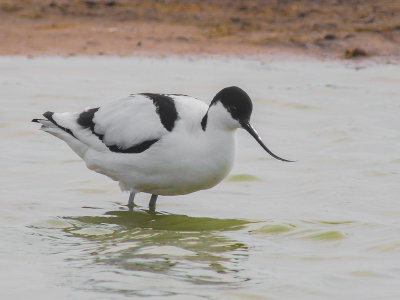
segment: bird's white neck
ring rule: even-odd
[[[241,126],[237,120],[233,119],[231,115],[221,103],[216,103],[210,107],[205,117],[206,120],[203,119],[202,126],[204,131],[221,131],[232,132]]]

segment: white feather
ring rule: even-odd
[[[152,100],[142,95],[136,95],[104,105],[94,114],[95,132],[104,135],[103,142],[89,128],[85,128],[76,123],[80,113],[53,113],[53,118],[59,125],[71,130],[74,136],[59,128],[52,128],[47,131],[67,142],[70,147],[85,161],[88,168],[105,175],[119,182],[122,190],[144,192],[159,195],[174,195],[190,193],[202,189],[210,188],[220,182],[229,172],[233,164],[235,143],[233,125],[237,124],[222,105],[213,105],[208,114],[207,131],[202,130],[201,122],[208,109],[206,104],[192,97],[169,95],[174,100],[178,114],[178,118],[172,131],[167,131],[162,124]],[[127,148],[150,139],[160,139],[148,149],[140,153],[120,153],[110,151],[106,145],[119,145]]]
[[[100,134],[104,135],[103,141],[108,145],[118,145],[125,149],[148,140],[158,139],[168,132],[161,123],[160,118],[156,111],[156,108],[151,99],[141,95],[133,95],[133,96],[102,106],[95,115],[93,120],[95,124],[95,131]]]

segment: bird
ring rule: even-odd
[[[129,208],[135,206],[134,199],[136,194],[141,192],[151,194],[148,208],[154,211],[158,195],[167,196],[182,195],[210,188],[218,184],[229,174],[234,162],[236,129],[242,128],[248,132],[268,154],[277,159],[286,162],[293,162],[279,157],[269,150],[250,123],[253,105],[249,96],[242,88],[231,86],[219,90],[209,105],[191,96],[180,94],[139,93],[93,108],[87,108],[80,112],[71,112],[57,113],[48,111],[43,114],[45,119],[33,119],[32,122],[41,123],[40,129],[64,141],[86,164],[89,169],[104,175],[119,183],[120,189],[130,193],[128,203]]]

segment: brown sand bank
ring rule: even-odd
[[[400,1],[366,0],[276,0],[272,1],[198,0],[179,1],[175,0],[150,0],[146,1],[112,0],[0,0],[0,55],[134,55],[150,53],[161,54],[196,54],[249,55],[288,53],[330,58],[339,58],[360,56],[399,57],[400,51]]]

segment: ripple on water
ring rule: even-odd
[[[180,280],[197,284],[233,284],[245,281],[238,273],[240,263],[238,259],[247,257],[248,245],[227,237],[222,232],[242,229],[252,221],[237,219],[226,219],[194,217],[141,210],[125,211],[109,211],[101,216],[65,217],[61,220],[70,226],[59,228],[70,236],[82,240],[79,244],[82,248],[82,256],[88,256],[87,249],[90,249],[90,258],[94,264],[105,264],[117,272],[124,270],[134,276],[144,276],[143,272],[166,274]],[[83,259],[77,255],[76,260]]]
[[[393,252],[400,253],[400,241],[393,241],[395,242],[390,242],[381,244],[377,246],[371,247],[370,250],[375,250],[387,252]]]
[[[344,138],[340,138],[333,140],[333,143],[340,143],[352,141],[352,139],[347,137],[342,137]]]
[[[92,236],[100,236],[112,234],[114,231],[109,229],[97,227],[91,227],[87,228],[82,228],[78,230],[72,231],[73,234],[83,235]]]
[[[342,239],[344,238],[344,235],[339,231],[335,230],[331,230],[329,231],[325,231],[314,233],[308,235],[304,235],[303,238],[314,240],[327,241],[332,241]]]
[[[261,222],[250,224],[246,226],[249,233],[269,235],[279,235],[290,238],[297,238],[309,240],[322,241],[333,241],[342,239],[346,236],[338,230],[326,230],[320,225],[341,225],[346,224],[353,223],[353,221],[311,221],[306,220],[301,223],[297,224],[290,224],[267,222]]]
[[[286,102],[285,102],[281,104],[283,106],[291,108],[305,110],[312,109],[316,109],[316,107],[309,105],[307,105],[302,103]]]
[[[318,222],[323,224],[334,225],[348,224],[355,223],[355,221],[349,220],[319,220]]]
[[[61,229],[70,228],[74,226],[70,223],[62,219],[47,219],[49,220],[45,220],[39,221],[31,225],[32,227],[39,228],[57,229]]]
[[[359,270],[357,271],[353,271],[348,273],[351,275],[361,277],[379,277],[380,275],[376,273],[370,271],[364,270]]]
[[[185,250],[185,249],[178,247],[165,245],[167,246],[162,246],[150,247],[142,248],[134,253],[137,255],[144,255],[161,256],[165,256],[169,257],[174,256],[179,256],[183,257],[188,256],[194,256],[197,254],[193,251]]]
[[[235,175],[230,175],[227,180],[227,181],[236,182],[244,182],[254,181],[258,181],[262,180],[258,177],[254,175],[248,174],[233,174]]]
[[[113,191],[105,189],[95,188],[76,188],[72,189],[68,189],[71,191],[77,191],[90,194],[99,194],[112,193]]]
[[[119,253],[128,250],[132,250],[130,249],[139,247],[139,244],[136,242],[127,242],[122,244],[116,245],[112,245],[110,246],[105,250],[101,253],[104,254]]]
[[[16,131],[12,131],[8,132],[7,136],[10,137],[19,137],[32,136],[36,134],[36,132],[32,130],[14,130]]]
[[[294,225],[278,224],[269,224],[263,225],[265,224],[264,222],[260,224],[251,224],[248,228],[250,233],[254,233],[271,234],[276,234],[286,232],[294,229],[295,227]]]
[[[238,286],[250,280],[244,267],[253,248],[247,244],[249,237],[269,241],[283,241],[290,244],[301,243],[302,247],[316,247],[316,241],[325,249],[331,245],[339,246],[346,237],[346,230],[362,224],[353,220],[300,220],[295,223],[271,221],[252,221],[240,219],[227,219],[192,217],[185,215],[170,214],[137,209],[132,211],[120,210],[107,212],[100,216],[65,217],[54,220],[40,222],[34,225],[37,228],[54,228],[68,240],[70,244],[80,248],[70,261],[80,264],[82,260],[96,267],[105,265],[107,270],[132,279],[125,281],[115,281],[115,277],[111,276],[107,279],[96,276],[92,277],[90,286],[105,292],[123,292],[132,295],[141,295],[152,288],[145,283],[135,290],[131,285],[132,280],[147,278],[161,280],[165,276],[178,282],[181,289],[190,289],[195,285],[221,285],[233,287]],[[295,255],[283,252],[276,253],[272,251],[262,255],[267,259],[292,259],[310,262],[327,262],[341,258],[331,252],[318,256],[299,251]],[[393,243],[375,247],[373,251],[399,251],[400,243]],[[370,276],[356,269],[345,272],[350,277]],[[157,291],[160,295],[173,290],[160,287]],[[238,231],[234,235],[222,233],[226,231]],[[235,239],[242,235],[246,242]]]

